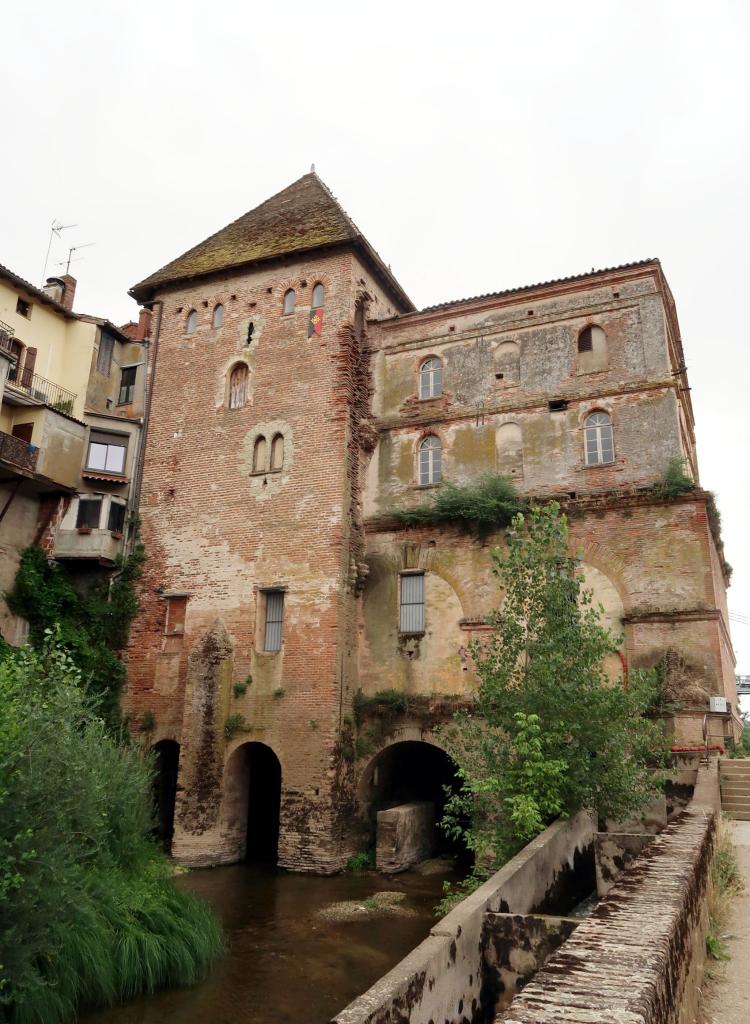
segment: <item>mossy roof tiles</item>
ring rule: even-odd
[[[217,232],[145,279],[131,289],[131,295],[140,301],[148,301],[158,289],[177,282],[247,265],[326,247],[348,243],[362,250],[404,309],[411,311],[414,307],[388,268],[378,256],[319,177],[313,171]]]

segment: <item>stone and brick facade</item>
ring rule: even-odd
[[[497,602],[489,555],[501,535],[478,540],[449,527],[403,528],[390,513],[426,496],[418,481],[419,445],[430,434],[441,442],[443,479],[466,482],[487,471],[508,474],[524,496],[559,497],[571,517],[571,544],[583,553],[584,571],[613,628],[626,634],[622,652],[610,668],[654,663],[673,650],[684,675],[736,703],[725,599],[725,565],[711,528],[709,497],[698,487],[692,416],[674,305],[657,260],[417,312],[390,272],[316,176],[312,173],[133,288],[132,295],[155,311],[149,390],[150,413],[141,490],[142,531],[148,554],[141,609],[131,637],[126,711],[156,745],[170,740],[181,746],[173,854],[195,865],[238,860],[245,848],[254,747],[271,748],[281,769],[279,864],[299,870],[337,871],[357,846],[359,813],[378,788],[377,757],[396,742],[435,742],[431,727],[475,686],[467,645]],[[400,689],[420,705],[365,731],[355,696]],[[399,595],[403,573],[424,574],[424,628],[409,636],[399,632]],[[587,467],[584,455],[584,422],[596,410],[609,415],[614,437],[614,461]],[[654,489],[671,458],[685,459],[697,487],[668,501]],[[429,356],[441,362],[442,394],[420,399],[420,367]],[[697,707],[675,725],[680,735],[692,739],[704,713]],[[585,328],[597,328],[594,350],[578,352]],[[323,305],[312,307],[315,285],[324,287]],[[283,312],[288,291],[294,290],[294,310]]]

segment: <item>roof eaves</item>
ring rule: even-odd
[[[25,291],[39,301],[51,307],[69,319],[76,319],[77,315],[49,296],[43,290],[38,288],[15,273],[5,266],[0,263],[0,276],[8,280],[16,287]]]
[[[418,314],[435,312],[458,306],[466,305],[491,299],[499,298],[544,288],[581,281],[594,277],[649,267],[660,268],[660,262],[655,257],[607,268],[595,269],[582,273],[502,290],[498,291],[432,305],[419,310]]]

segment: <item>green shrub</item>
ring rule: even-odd
[[[278,687],[274,689],[272,696],[276,699],[279,699],[283,697],[285,693],[284,687]]]
[[[236,699],[238,698],[246,693],[247,689],[246,682],[240,681],[233,684],[233,693]]]
[[[224,734],[227,740],[231,740],[238,732],[247,732],[251,730],[251,725],[241,713],[232,713],[227,717],[224,728]]]
[[[654,488],[660,497],[671,498],[676,497],[682,494],[691,492],[696,487],[692,478],[686,471],[686,460],[676,457],[670,460],[659,483]]]
[[[135,587],[145,556],[143,547],[139,544],[129,557],[119,559],[112,579],[97,583],[87,594],[76,590],[66,567],[49,562],[42,548],[32,546],[23,550],[13,589],[6,597],[11,611],[29,621],[29,642],[37,649],[42,648],[47,630],[54,629],[60,643],[70,654],[81,673],[83,683],[96,698],[99,711],[112,730],[120,728],[119,696],[125,680],[125,668],[118,654],[126,645],[130,627],[139,607]]]
[[[175,885],[170,864],[150,839],[153,823],[150,791],[153,762],[138,745],[120,745],[107,729],[70,656],[47,636],[38,652],[28,647],[5,657],[0,665],[0,998],[0,1018],[14,1024],[60,1024],[73,1018],[80,1006],[110,1004],[163,986],[189,984],[203,976],[222,945],[217,922],[205,905]]]
[[[525,503],[519,498],[510,479],[501,475],[486,473],[470,484],[460,486],[444,480],[431,495],[427,503],[408,509],[394,511],[393,515],[407,525],[413,525],[452,522],[467,530],[485,534],[497,528],[507,527],[515,515],[525,507]]]
[[[351,856],[346,863],[345,870],[351,873],[360,873],[375,869],[375,848],[368,849],[357,853]]]

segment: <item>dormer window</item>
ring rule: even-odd
[[[294,289],[288,289],[284,295],[283,306],[283,314],[286,315],[293,313],[295,309],[296,301],[296,295]]]

